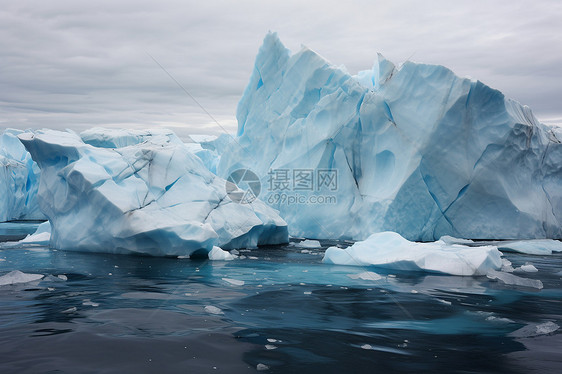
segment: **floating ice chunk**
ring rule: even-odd
[[[501,259],[501,253],[494,246],[472,247],[457,245],[448,245],[441,241],[426,243],[410,242],[395,232],[384,232],[371,235],[367,240],[358,242],[345,249],[334,247],[328,248],[323,259],[324,263],[345,265],[364,266],[372,265],[392,269],[420,271],[418,270],[437,272],[455,275],[484,275],[491,269],[500,269],[502,264]]]
[[[277,346],[271,344],[267,344],[266,346],[265,344],[265,348],[268,350],[274,350],[278,348]]]
[[[352,279],[372,280],[373,281],[383,279],[381,278],[383,277],[376,273],[368,271],[356,274],[348,274],[347,276]]]
[[[87,306],[98,307],[99,305],[99,303],[93,302],[89,299],[85,299],[82,304],[82,305]]]
[[[208,305],[204,307],[205,312],[210,313],[208,314],[220,315],[224,314],[222,310],[220,308],[210,305]]]
[[[288,242],[287,226],[275,211],[257,199],[247,204],[238,204],[231,200],[226,190],[226,181],[218,177],[205,168],[201,161],[187,150],[184,144],[169,136],[151,136],[141,143],[115,149],[99,148],[84,143],[75,133],[46,130],[32,134],[24,133],[19,135],[21,141],[41,167],[41,179],[39,191],[39,204],[49,219],[52,233],[50,243],[53,248],[80,251],[118,253],[138,253],[159,256],[184,256],[196,253],[207,254],[215,245],[227,249]]]
[[[228,252],[221,249],[220,247],[214,246],[210,252],[208,253],[208,257],[210,260],[223,261],[228,261],[232,260],[236,257],[235,256]]]
[[[66,309],[60,312],[63,313],[68,314],[73,313],[77,311],[77,308],[75,307],[71,307],[67,309]]]
[[[259,371],[264,371],[269,370],[269,366],[262,363],[258,363],[256,367],[256,370]]]
[[[309,239],[302,241],[295,244],[295,247],[300,248],[307,248],[312,249],[317,248],[321,248],[321,245],[319,241],[315,240],[307,240]]]
[[[60,280],[67,281],[68,279],[68,277],[66,275],[62,274],[57,276]]]
[[[18,270],[14,270],[0,277],[0,286],[11,285],[15,284],[26,283],[41,280],[44,276],[40,274],[36,274],[24,273]]]
[[[500,271],[493,270],[489,270],[487,274],[487,278],[498,280],[504,283],[504,284],[531,288],[542,289],[544,284],[539,280],[524,278],[508,273]]]
[[[558,330],[560,327],[555,323],[551,321],[546,322],[538,324],[537,323],[533,323],[523,327],[511,333],[510,336],[522,338],[531,337],[542,335],[547,335]]]
[[[512,264],[508,259],[504,258],[502,258],[502,264],[501,271],[506,272],[512,272],[515,270],[512,266]]]
[[[34,233],[19,241],[20,244],[25,244],[48,245],[50,240],[51,234],[51,227],[49,221],[46,221],[39,225],[37,229]]]
[[[532,273],[534,272],[538,272],[538,270],[534,265],[530,264],[526,264],[521,266],[520,267],[515,269],[515,271],[528,272]]]
[[[222,280],[232,285],[237,286],[241,286],[245,284],[245,282],[241,280],[234,279],[228,278],[222,278]]]
[[[562,252],[562,242],[558,240],[546,239],[536,239],[534,240],[508,241],[500,242],[499,241],[497,245],[500,250],[510,251],[528,254],[541,255],[548,255],[557,252]]]

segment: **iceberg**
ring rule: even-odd
[[[41,213],[37,200],[37,195],[40,175],[40,171],[38,167],[17,137],[20,134],[24,133],[24,131],[12,129],[6,129],[0,136],[0,222],[15,220],[44,220],[45,216]]]
[[[359,241],[347,248],[330,247],[326,251],[322,262],[329,264],[360,266],[375,266],[383,268],[406,271],[425,271],[464,276],[485,275],[494,270],[498,270],[502,267],[501,252],[494,246],[471,247],[455,244],[451,245],[441,241],[423,243],[411,242],[394,232],[382,232],[373,234],[364,241]]]
[[[274,33],[268,33],[258,53],[251,77],[237,108],[238,129],[236,139],[225,148],[216,173],[225,178],[235,169],[250,169],[260,178],[263,188],[259,197],[277,210],[288,223],[291,236],[320,239],[331,238],[362,240],[374,232],[396,231],[409,240],[433,241],[443,236],[477,239],[519,239],[562,238],[562,130],[539,123],[529,109],[479,81],[459,77],[446,67],[408,62],[396,66],[379,54],[372,69],[352,75],[342,68],[334,66],[307,47],[292,55]]]
[[[173,136],[150,136],[143,142],[118,148],[101,148],[85,143],[74,133],[49,130],[23,134],[18,137],[42,169],[38,195],[42,212],[48,217],[51,226],[50,247],[58,249],[114,253],[134,253],[161,256],[189,256],[195,253],[208,253],[216,246],[226,249],[288,242],[287,225],[274,210],[258,199],[246,204],[232,202],[227,189],[227,182],[208,171],[199,158],[193,155],[182,142],[176,142]]]

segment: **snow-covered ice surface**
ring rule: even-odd
[[[6,129],[0,135],[0,222],[12,220],[40,220],[46,217],[41,213],[37,200],[37,195],[39,183],[40,173],[38,166],[32,159],[30,155],[17,137],[20,134],[24,133],[24,131],[12,129]]]
[[[236,142],[231,143],[221,157],[217,173],[226,178],[234,169],[247,168],[257,174],[266,188],[260,197],[277,209],[289,225],[291,235],[310,238],[350,238],[363,241],[373,232],[396,231],[409,240],[433,241],[444,235],[475,239],[562,238],[562,145],[559,132],[538,122],[530,110],[481,82],[459,77],[445,67],[408,62],[397,67],[380,55],[371,70],[352,76],[343,69],[332,65],[315,52],[305,47],[292,56],[275,34],[269,33],[259,51],[251,77],[237,110],[238,128]],[[313,172],[297,191],[291,184],[303,170]],[[327,169],[337,173],[337,183],[327,183],[326,174]],[[270,186],[272,176],[288,185]]]
[[[485,275],[491,270],[498,270],[502,267],[501,254],[497,248],[492,246],[472,247],[454,244],[447,244],[442,241],[425,243],[411,242],[394,232],[375,233],[364,241],[360,241],[347,248],[330,247],[326,250],[323,263],[358,266],[376,266],[390,269],[437,272],[454,275]]]
[[[148,137],[141,143],[119,148],[100,148],[84,143],[79,136],[69,132],[46,130],[18,135],[41,168],[41,180],[39,190],[39,205],[51,223],[51,248],[93,252],[136,253],[153,255],[188,256],[198,251],[206,253],[216,246],[227,249],[288,242],[287,226],[274,210],[259,200],[246,204],[233,203],[226,191],[226,181],[213,174],[180,142],[166,134]]]

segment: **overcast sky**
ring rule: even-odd
[[[351,73],[370,68],[379,51],[396,64],[406,60],[445,65],[460,75],[478,79],[530,107],[542,122],[562,124],[562,1],[545,1],[330,1],[153,1],[0,1],[0,126],[20,128],[69,128],[79,131],[94,126],[142,128],[160,126],[171,128],[181,135],[192,133],[218,133],[222,131],[176,84],[151,58],[149,53],[178,81],[230,132],[236,129],[235,108],[251,73],[255,56],[266,32],[275,30],[287,47],[295,53],[304,44],[337,65],[345,65]]]

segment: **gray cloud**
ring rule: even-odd
[[[341,2],[332,0],[300,2],[229,1],[197,2],[100,1],[90,2],[53,0],[48,2],[5,2],[0,11],[0,125],[5,127],[32,128],[71,128],[79,131],[96,125],[135,127],[168,126],[182,135],[191,133],[221,132],[220,128],[152,61],[147,52],[153,56],[229,131],[236,130],[235,108],[251,73],[254,57],[267,30],[277,31],[290,50],[297,51],[302,43],[318,52],[336,65],[344,64],[352,73],[371,67],[378,51],[396,63],[406,60],[445,65],[461,76],[469,75],[503,91],[508,96],[530,106],[541,121],[562,121],[562,25],[562,5],[557,1],[435,1],[429,2],[407,1],[378,2],[368,1]]]

